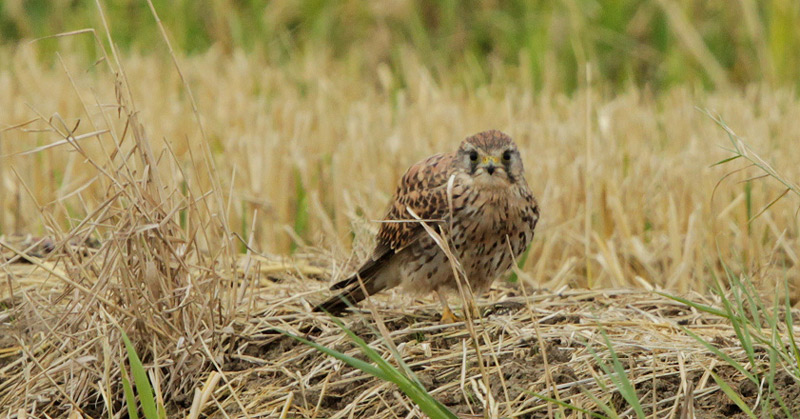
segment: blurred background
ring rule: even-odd
[[[296,55],[322,51],[359,69],[368,78],[380,62],[395,70],[402,65],[403,49],[413,50],[421,62],[436,75],[456,72],[476,84],[502,74],[504,66],[524,66],[524,76],[533,88],[572,92],[578,87],[584,66],[591,63],[597,77],[613,89],[632,85],[660,90],[683,82],[709,89],[764,81],[772,85],[797,87],[800,79],[800,3],[792,0],[625,0],[610,2],[590,0],[534,1],[515,0],[459,1],[384,0],[362,1],[277,0],[273,1],[228,0],[175,1],[153,0],[153,4],[179,51],[196,55],[214,47],[228,54],[239,49],[262,56],[272,64],[282,64]],[[5,47],[24,39],[32,39],[87,27],[98,27],[96,2],[88,0],[5,0],[0,7],[0,41]],[[148,54],[162,39],[146,1],[133,0],[101,1],[112,27],[112,38],[124,50]],[[90,51],[95,45],[87,39],[83,47]]]

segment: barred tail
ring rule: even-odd
[[[386,252],[379,258],[366,262],[356,274],[331,286],[330,290],[343,290],[339,294],[332,297],[314,308],[313,312],[327,312],[333,315],[339,315],[344,312],[347,308],[356,304],[368,297],[386,288],[392,287],[397,284],[390,284],[384,279],[378,280],[390,265],[390,259],[393,253],[391,252]],[[366,290],[366,295],[361,286],[362,281]]]
[[[353,287],[349,290],[344,291],[330,298],[317,306],[312,310],[315,312],[327,312],[335,316],[342,314],[348,307],[353,306],[366,298],[366,296],[360,286],[356,282],[355,287]]]

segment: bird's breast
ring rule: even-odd
[[[456,229],[468,241],[485,240],[488,236],[492,236],[505,233],[509,228],[509,216],[510,208],[507,200],[499,196],[486,196],[486,194],[477,194],[473,193],[466,197],[463,203],[457,207],[457,211],[453,214],[454,222]]]
[[[527,209],[530,205],[523,196],[508,190],[503,193],[489,193],[485,190],[481,191],[473,189],[459,197],[454,203],[453,226],[453,238],[463,251],[474,250],[485,250],[486,246],[491,247],[498,241],[505,247],[506,236],[510,238],[516,254],[519,249],[524,249],[532,238],[531,224],[528,219]]]

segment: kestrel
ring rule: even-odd
[[[442,323],[453,322],[456,318],[448,306],[444,291],[458,289],[452,266],[446,254],[422,225],[422,220],[447,240],[452,255],[456,258],[469,285],[476,294],[484,293],[496,278],[511,268],[514,259],[524,252],[532,240],[539,215],[537,203],[525,180],[523,163],[516,145],[508,135],[496,130],[491,130],[466,138],[455,152],[434,155],[411,166],[402,178],[377,236],[377,244],[371,257],[350,277],[333,285],[330,290],[344,290],[316,307],[314,311],[326,311],[335,315],[372,294],[400,285],[407,290],[420,294],[436,292],[443,306]],[[367,293],[360,286],[359,277]]]

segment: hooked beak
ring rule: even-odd
[[[490,176],[494,173],[496,168],[498,165],[498,161],[497,157],[493,156],[484,156],[481,165],[486,171]]]

